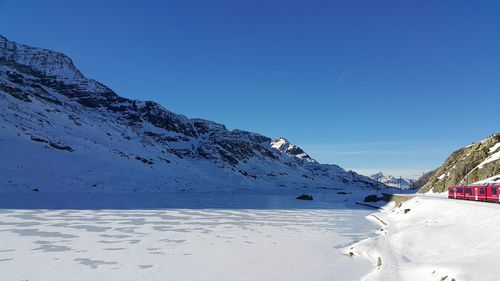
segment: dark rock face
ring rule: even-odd
[[[377,202],[382,199],[380,198],[376,195],[369,195],[364,198],[364,202]]]
[[[71,152],[75,150],[69,146],[62,144],[51,142],[49,144],[50,146],[59,150],[63,150]]]
[[[352,194],[352,192],[351,192],[340,191],[336,192],[336,194],[343,195]]]
[[[303,194],[297,197],[296,198],[296,199],[301,200],[313,200],[313,196],[311,195]]]
[[[414,189],[419,189],[423,187],[435,173],[436,173],[437,169],[435,169],[423,174],[418,180],[413,183],[411,188]]]

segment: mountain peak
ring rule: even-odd
[[[279,151],[283,152],[300,159],[309,162],[316,162],[315,160],[311,158],[308,154],[299,147],[295,145],[290,143],[287,139],[283,137],[279,137],[279,138],[271,140],[271,144],[272,148],[276,149]]]
[[[67,56],[62,53],[40,48],[35,48],[9,41],[6,37],[0,35],[0,60],[4,61],[7,63],[14,63],[30,67],[36,76],[36,71],[46,76],[55,77],[62,80],[79,80],[84,78],[83,74],[75,67],[72,60]]]
[[[280,138],[273,139],[271,142],[273,148],[280,150],[286,146],[290,145],[290,144],[287,139],[286,139],[283,137],[278,137]]]
[[[412,188],[412,185],[415,181],[412,179],[405,178],[399,177],[397,178],[391,175],[385,175],[381,172],[371,175],[370,178],[374,180],[382,183],[386,185],[398,188],[404,189],[408,189]]]
[[[71,91],[65,86],[70,85],[72,89],[71,90],[81,97],[86,96],[92,96],[115,97],[116,95],[112,90],[95,80],[86,78],[76,67],[71,59],[63,53],[46,49],[32,47],[10,41],[5,37],[0,35],[0,65],[6,65],[20,73],[24,73],[34,78],[42,78],[49,81],[53,85],[58,84],[60,89],[65,87],[67,91]]]
[[[372,175],[369,177],[375,180],[380,180],[378,179],[384,178],[385,175],[381,172],[379,172],[377,173]]]

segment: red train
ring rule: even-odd
[[[455,199],[482,201],[493,202],[500,203],[500,184],[495,184],[493,185],[480,185],[458,186],[452,186],[448,188],[448,198]]]

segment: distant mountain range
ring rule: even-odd
[[[394,177],[391,175],[385,175],[381,172],[375,174],[370,176],[370,178],[376,181],[384,184],[388,186],[397,188],[402,189],[413,189],[413,185],[415,182],[415,180],[407,178],[398,178]]]
[[[0,191],[7,192],[45,191],[72,192],[188,191],[256,189],[353,188],[377,190],[382,186],[377,181],[335,165],[319,164],[300,148],[283,138],[275,139],[258,134],[240,130],[228,130],[224,125],[201,119],[191,118],[171,112],[155,102],[134,100],[121,97],[108,87],[94,80],[86,78],[74,65],[71,59],[62,53],[18,44],[0,36],[0,155]]]

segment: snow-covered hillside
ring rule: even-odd
[[[407,178],[395,178],[394,176],[390,175],[385,175],[381,172],[375,174],[370,176],[370,178],[374,180],[389,186],[401,189],[411,189],[413,184],[415,180]]]
[[[500,270],[495,261],[500,258],[500,241],[496,235],[500,230],[500,206],[496,204],[431,197],[427,195],[414,198],[398,207],[390,208],[370,216],[372,220],[379,223],[381,228],[378,236],[366,239],[345,249],[345,253],[352,256],[357,260],[360,255],[371,259],[375,267],[371,273],[361,280],[367,281],[384,280],[423,280],[470,281],[474,280],[483,281],[497,281],[500,274]]]
[[[371,179],[333,165],[318,164],[301,149],[282,138],[274,139],[254,133],[238,130],[227,130],[223,125],[200,119],[193,119],[171,112],[154,102],[131,100],[119,96],[110,89],[97,81],[85,78],[68,57],[58,52],[26,46],[9,41],[4,37],[0,36],[0,161],[0,192],[22,192],[37,189],[41,191],[164,191],[224,189],[307,188],[354,187],[376,189],[381,186]]]

